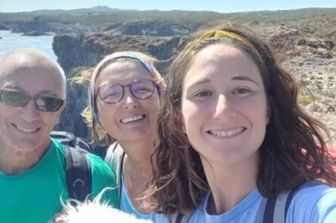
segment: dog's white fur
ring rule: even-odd
[[[87,200],[83,202],[73,201],[76,205],[72,205],[70,202],[63,204],[64,208],[62,212],[57,215],[53,222],[56,223],[107,223],[153,223],[152,221],[139,219],[132,215],[121,211],[108,205],[106,202],[102,202],[101,198],[104,192],[103,190],[97,197],[92,200]]]

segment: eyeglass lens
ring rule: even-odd
[[[49,96],[39,95],[32,97],[27,95],[22,92],[18,91],[13,91],[1,90],[0,93],[0,101],[4,102],[7,105],[15,107],[25,107],[32,98],[34,100],[36,108],[41,111],[52,112],[57,111],[61,107],[64,102],[64,100],[59,98]]]
[[[151,80],[139,80],[135,81],[129,85],[109,84],[101,86],[98,93],[100,97],[104,102],[109,103],[116,103],[120,101],[121,101],[124,96],[125,92],[125,88],[128,87],[130,91],[130,92],[135,98],[140,99],[144,99],[148,98],[152,96],[155,88],[155,83]]]

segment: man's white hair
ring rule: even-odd
[[[103,193],[107,190],[103,190],[97,197],[92,200],[87,200],[83,202],[75,201],[68,202],[65,204],[63,204],[64,208],[62,212],[55,217],[53,223],[87,223],[85,222],[92,223],[115,223],[113,222],[119,223],[123,222],[128,223],[153,223],[152,221],[148,220],[139,219],[132,215],[121,211],[117,209],[112,207],[105,202],[101,200]],[[75,205],[72,204],[75,203]]]

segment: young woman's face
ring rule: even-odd
[[[200,51],[195,57],[184,79],[182,94],[182,113],[185,131],[189,139],[192,146],[199,152],[202,157],[211,162],[218,161],[221,163],[230,165],[239,162],[244,162],[248,160],[253,162],[257,162],[257,152],[264,139],[268,117],[267,100],[263,83],[259,70],[252,60],[247,57],[243,52],[238,49],[220,44],[216,44],[208,47]]]
[[[160,104],[160,99],[156,87],[154,87],[153,94],[149,97],[145,99],[139,99],[132,95],[131,90],[137,95],[146,95],[150,94],[152,77],[148,71],[139,62],[133,61],[118,61],[111,64],[104,68],[97,79],[96,88],[98,95],[96,98],[99,118],[102,125],[109,135],[110,135],[118,141],[122,143],[128,141],[149,140],[154,137],[156,130],[156,120]],[[117,103],[115,97],[121,89],[123,88],[124,94]],[[116,84],[125,87],[116,87]],[[105,101],[101,98],[104,97]]]

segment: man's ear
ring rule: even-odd
[[[64,110],[65,110],[66,103],[65,101],[57,112],[58,113],[57,116],[58,116],[57,119],[56,124],[59,123],[59,120]]]
[[[66,105],[66,101],[64,101],[64,104],[63,102],[62,106],[59,111],[60,111],[60,115],[64,110]]]

